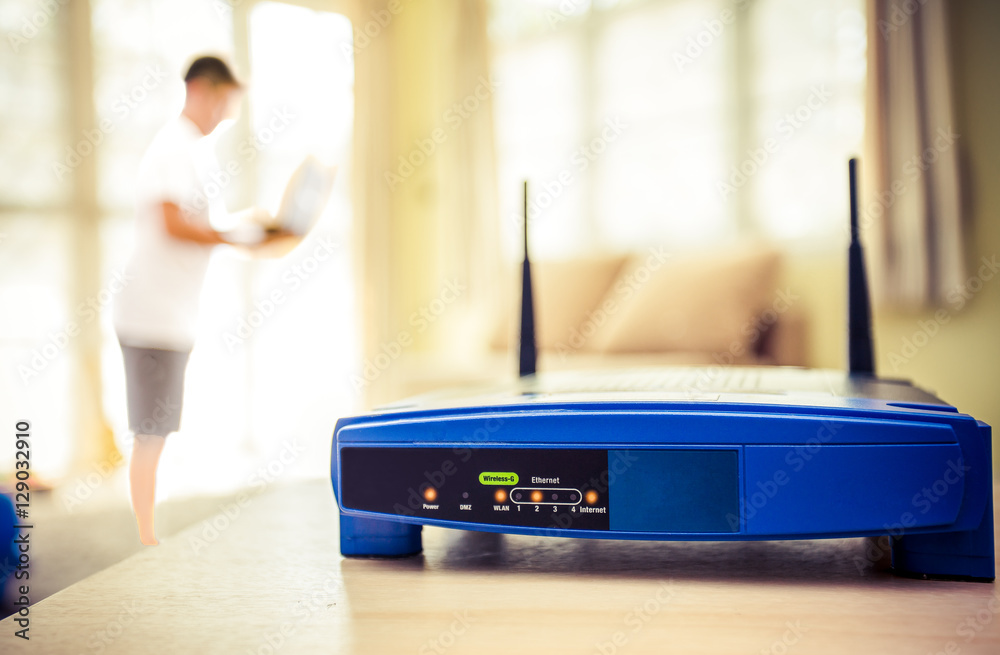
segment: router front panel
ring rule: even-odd
[[[377,447],[346,447],[341,450],[342,482],[342,505],[348,509],[438,521],[569,531],[657,532],[702,534],[731,533],[739,531],[739,458],[737,449],[657,449],[482,448],[457,445],[451,448]]]

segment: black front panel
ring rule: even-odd
[[[608,451],[603,449],[540,449],[388,448],[346,447],[341,450],[341,502],[345,508],[391,514],[474,523],[566,529],[609,530]]]

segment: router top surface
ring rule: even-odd
[[[703,406],[750,405],[777,407],[813,407],[835,409],[934,412],[958,412],[955,407],[906,381],[847,374],[843,371],[786,367],[652,367],[644,368],[543,373],[500,384],[473,386],[426,394],[376,408],[372,414],[389,414],[419,412],[466,411],[485,408],[508,409],[584,404],[659,404],[669,406],[698,404]]]

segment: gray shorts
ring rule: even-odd
[[[129,424],[129,429],[136,434],[167,436],[171,432],[177,431],[179,427],[183,397],[184,375],[190,352],[186,352],[131,346],[121,343],[124,361]]]

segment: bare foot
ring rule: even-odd
[[[145,545],[155,545],[159,543],[155,536],[154,523],[154,507],[157,464],[165,442],[164,436],[135,434],[129,472],[131,498],[140,540]]]

